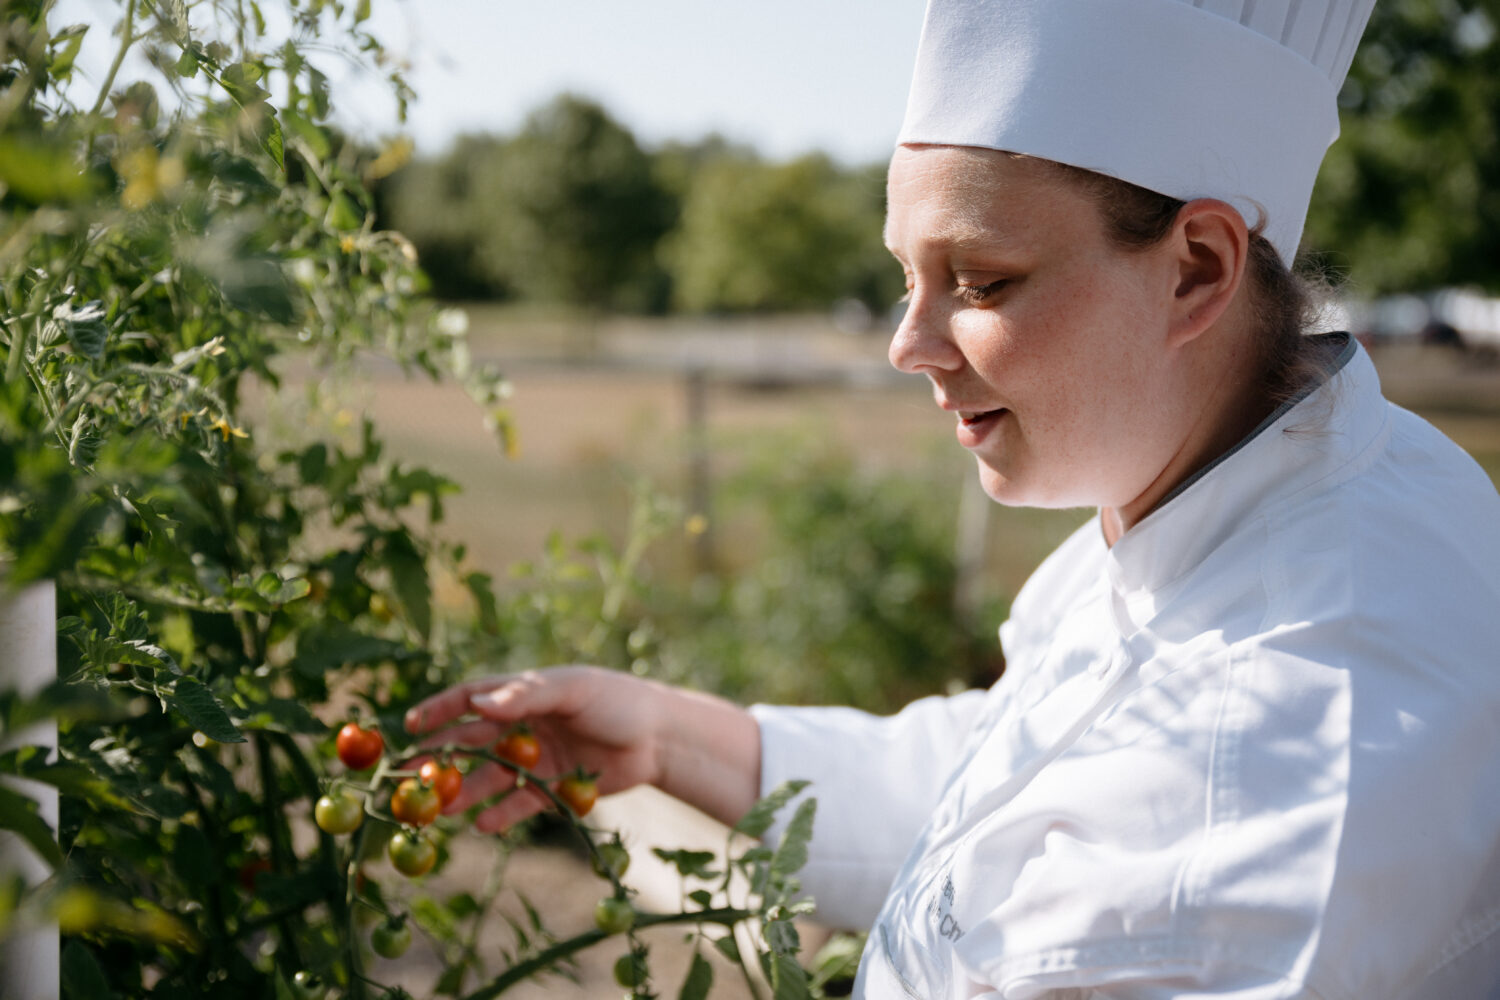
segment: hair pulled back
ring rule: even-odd
[[[1256,341],[1261,349],[1261,379],[1268,400],[1279,405],[1327,377],[1332,357],[1317,342],[1305,336],[1318,313],[1315,286],[1286,267],[1275,249],[1258,227],[1250,233],[1246,276],[1258,334]],[[1114,177],[1052,161],[1042,160],[1084,191],[1097,203],[1111,241],[1122,250],[1146,250],[1167,238],[1185,202]]]

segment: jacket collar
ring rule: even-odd
[[[1108,552],[1107,562],[1110,584],[1137,626],[1150,619],[1165,589],[1186,575],[1238,529],[1294,495],[1320,484],[1325,488],[1352,475],[1361,464],[1357,461],[1385,433],[1387,405],[1381,394],[1378,376],[1367,353],[1347,334],[1329,334],[1344,341],[1329,379],[1279,407],[1241,442],[1180,485],[1153,512],[1129,529]]]

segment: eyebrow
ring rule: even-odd
[[[923,244],[958,249],[971,249],[1001,245],[1006,241],[992,228],[982,225],[964,213],[951,219],[924,236]],[[887,249],[892,249],[888,219],[882,235]]]

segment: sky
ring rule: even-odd
[[[343,123],[369,136],[408,133],[423,153],[439,153],[461,132],[514,132],[529,112],[562,90],[596,99],[649,146],[673,139],[695,140],[715,131],[777,160],[820,149],[849,164],[885,161],[899,127],[923,14],[923,0],[760,0],[750,3],[687,0],[375,0],[371,24],[377,37],[409,64],[408,79],[419,95],[406,126],[397,126],[394,104],[377,77],[351,77],[337,65],[325,66],[338,80],[334,92]],[[96,80],[102,78],[112,50],[107,28],[121,8],[110,0],[61,0],[54,26],[80,21],[96,24],[79,64]]]

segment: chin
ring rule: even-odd
[[[1021,476],[1007,475],[992,468],[981,460],[978,464],[980,484],[986,494],[994,501],[1004,506],[1044,509],[1068,509],[1097,507],[1102,504],[1095,498],[1090,498],[1091,491],[1072,485],[1043,485]]]

